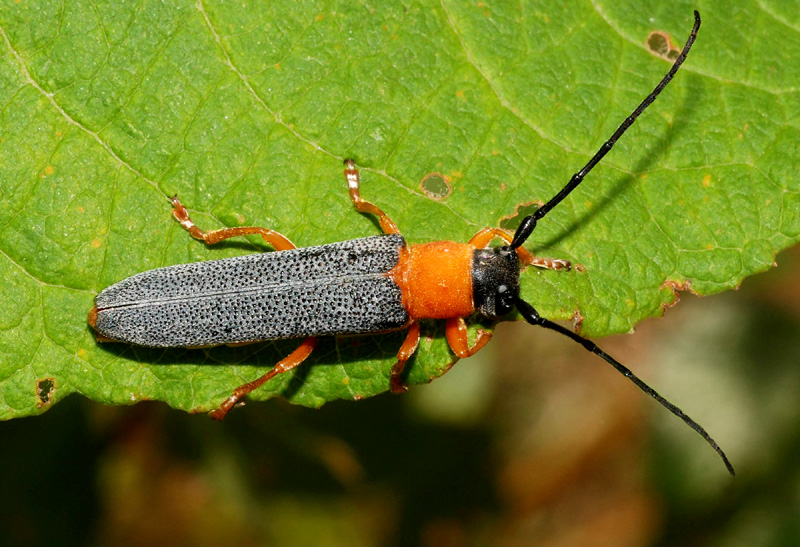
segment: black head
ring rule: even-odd
[[[494,319],[507,314],[515,308],[515,302],[519,295],[519,283],[520,267],[517,252],[507,246],[502,247],[478,249],[474,250],[472,268],[473,298],[475,307],[481,314],[490,319]]]

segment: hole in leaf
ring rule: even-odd
[[[37,404],[38,407],[42,407],[50,404],[52,395],[55,391],[55,382],[54,378],[46,378],[36,382],[36,394],[39,401]]]
[[[450,181],[449,177],[440,173],[430,173],[421,179],[421,187],[423,192],[430,198],[436,200],[442,200],[448,197],[452,191],[449,181]]]
[[[648,36],[646,40],[646,44],[651,53],[668,61],[674,61],[679,55],[681,50],[672,41],[670,35],[662,31],[653,31]]]
[[[500,218],[499,226],[504,229],[513,232],[517,229],[525,217],[534,213],[539,208],[544,205],[543,201],[535,201],[516,205],[514,214]]]

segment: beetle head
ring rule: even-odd
[[[475,307],[481,314],[490,319],[494,319],[507,314],[513,310],[519,294],[519,282],[520,268],[519,261],[516,251],[507,246],[479,249],[474,250],[472,267],[473,299]]]

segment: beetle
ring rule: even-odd
[[[699,433],[722,459],[732,476],[735,472],[726,455],[702,427],[593,342],[560,325],[540,316],[534,307],[520,298],[519,280],[521,268],[529,265],[556,270],[570,270],[569,261],[537,257],[522,247],[541,219],[568,196],[674,77],[694,43],[701,21],[696,10],[694,26],[681,52],[665,76],[592,157],[555,196],[523,220],[513,236],[499,228],[483,228],[466,243],[443,241],[408,246],[395,223],[378,207],[360,196],[360,175],[353,160],[345,160],[345,176],[355,210],[376,216],[384,234],[314,247],[298,248],[283,234],[260,227],[239,227],[205,231],[197,227],[176,195],[171,198],[173,217],[195,238],[211,245],[235,236],[259,234],[276,252],[159,268],[127,278],[98,293],[88,319],[100,341],[118,341],[150,347],[200,347],[302,337],[300,346],[260,378],[238,387],[210,416],[220,420],[244,397],[277,375],[296,368],[312,353],[318,336],[375,333],[409,329],[391,370],[389,386],[394,393],[407,390],[401,379],[405,365],[418,348],[421,319],[446,319],[446,339],[457,358],[467,358],[482,349],[492,334],[480,329],[473,344],[469,344],[465,319],[477,312],[491,320],[499,319],[516,309],[527,322],[561,333],[605,360],[641,389]],[[494,238],[502,240],[503,246],[489,247]]]

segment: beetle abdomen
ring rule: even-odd
[[[326,245],[161,268],[135,275],[107,288],[96,297],[97,313],[95,327],[100,334],[112,339],[145,346],[166,347],[188,347],[323,335],[380,332],[405,326],[409,318],[402,304],[401,289],[385,274],[398,264],[400,251],[406,244],[400,235],[386,235],[358,239]]]

